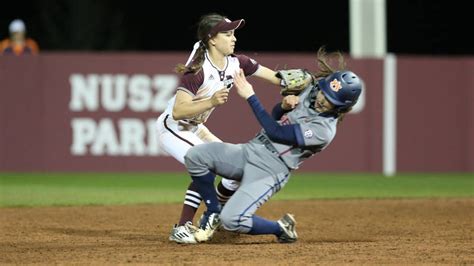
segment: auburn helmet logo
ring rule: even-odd
[[[330,82],[330,87],[333,91],[338,92],[342,87],[341,82],[339,80],[335,79]]]

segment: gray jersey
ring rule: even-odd
[[[233,180],[241,181],[240,187],[226,204],[220,215],[223,226],[226,230],[244,233],[249,233],[253,225],[255,212],[287,183],[291,174],[290,169],[296,169],[304,160],[325,148],[334,138],[336,132],[337,118],[322,116],[310,106],[310,97],[316,97],[311,91],[315,88],[311,86],[300,94],[300,101],[296,108],[282,117],[279,124],[297,124],[301,130],[301,134],[298,138],[303,145],[299,147],[282,144],[271,141],[263,130],[253,139],[249,143],[236,145],[232,144],[215,142],[206,144],[197,145],[190,149],[186,155],[185,160],[188,171],[191,175],[196,177],[205,175],[211,172]]]
[[[272,152],[277,153],[289,169],[297,169],[300,164],[306,159],[323,150],[332,141],[336,134],[337,118],[321,116],[314,108],[310,107],[310,96],[313,86],[308,86],[299,96],[300,98],[299,103],[295,109],[285,114],[278,123],[283,125],[288,124],[299,124],[303,136],[301,136],[304,142],[304,146],[299,147],[278,143],[270,140],[263,129],[253,140],[250,141],[250,145],[263,145]]]

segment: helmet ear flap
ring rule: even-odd
[[[350,104],[343,106],[337,107],[336,105],[336,111],[339,113],[346,113],[350,111],[357,102],[357,99],[356,101]]]
[[[337,109],[336,111],[339,113],[347,113],[353,109],[353,104],[352,106],[346,107],[342,107]]]
[[[342,108],[337,108],[337,112],[340,113],[344,113],[348,112],[350,108],[348,107],[340,107]]]

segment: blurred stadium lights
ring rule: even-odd
[[[349,4],[350,38],[350,53],[353,58],[366,58],[368,57],[384,59],[384,89],[383,150],[383,172],[385,176],[394,176],[396,173],[396,77],[396,59],[395,55],[387,55],[386,12],[386,0],[350,0]]]
[[[386,5],[385,0],[350,0],[349,7],[349,17],[350,25],[349,29],[350,37],[350,55],[355,58],[366,57],[375,57],[380,58],[385,56],[387,50],[386,19]]]

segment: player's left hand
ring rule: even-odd
[[[281,79],[281,85],[282,87],[280,91],[281,95],[285,96],[288,95],[298,95],[308,86],[313,82],[313,78],[312,74],[308,71],[304,69],[290,69],[286,70],[281,70],[277,72],[276,77]]]
[[[293,95],[288,95],[283,98],[281,105],[282,109],[286,110],[290,110],[294,109],[299,102],[299,96]]]

